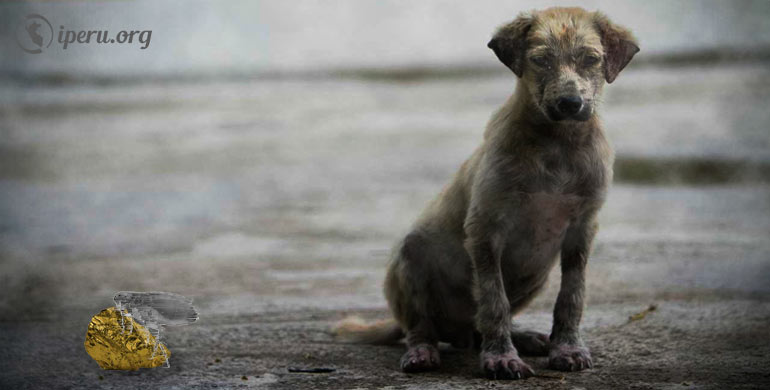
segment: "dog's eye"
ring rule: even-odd
[[[588,66],[587,67],[595,65],[599,62],[599,58],[595,56],[590,56],[590,55],[584,57],[583,62],[584,66]]]
[[[544,56],[535,56],[537,57],[532,57],[531,56],[530,61],[536,65],[536,66],[544,68],[548,68],[549,64],[548,58]]]

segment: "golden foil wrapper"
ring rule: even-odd
[[[125,330],[121,323],[121,314],[116,308],[112,307],[102,311],[93,317],[89,323],[84,344],[86,351],[99,365],[102,369],[113,370],[137,370],[141,368],[154,368],[165,364],[170,352],[165,345],[156,341],[146,328],[130,317],[124,316]],[[158,346],[155,356],[151,358],[156,342]]]

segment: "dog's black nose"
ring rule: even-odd
[[[558,99],[557,104],[557,109],[562,115],[569,116],[577,114],[581,109],[583,105],[583,99],[579,96],[563,96]]]

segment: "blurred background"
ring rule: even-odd
[[[192,296],[202,311],[200,328],[217,336],[220,323],[256,324],[261,316],[311,311],[321,313],[315,329],[351,310],[387,317],[381,286],[390,248],[481,141],[486,121],[513,91],[516,80],[486,46],[494,29],[524,11],[557,3],[536,1],[449,2],[445,1],[177,1],[2,2],[0,8],[0,321],[4,372],[16,375],[35,353],[44,355],[55,344],[66,350],[67,328],[80,337],[90,316],[111,304],[111,297],[118,290],[165,290]],[[617,154],[616,181],[601,216],[602,226],[591,262],[586,327],[597,333],[650,302],[669,302],[657,311],[665,329],[690,312],[695,318],[728,312],[734,326],[765,331],[770,314],[770,186],[770,1],[559,1],[605,12],[614,22],[629,27],[639,39],[641,52],[606,91],[602,117]],[[55,35],[66,30],[153,31],[148,45],[73,43],[64,50]],[[52,25],[53,43],[39,54],[24,53],[17,40],[28,14],[41,14]],[[556,270],[546,292],[528,311],[530,325],[547,330],[559,274]]]

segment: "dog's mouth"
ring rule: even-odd
[[[592,110],[589,106],[582,109],[578,112],[574,114],[565,114],[555,109],[551,106],[548,106],[546,112],[548,118],[552,121],[566,121],[570,120],[579,121],[587,121],[592,115]]]
[[[549,120],[554,121],[566,121],[570,120],[579,121],[586,121],[591,118],[593,111],[590,99],[585,101],[584,101],[579,109],[567,110],[559,109],[558,104],[550,104],[546,106],[545,112]]]

